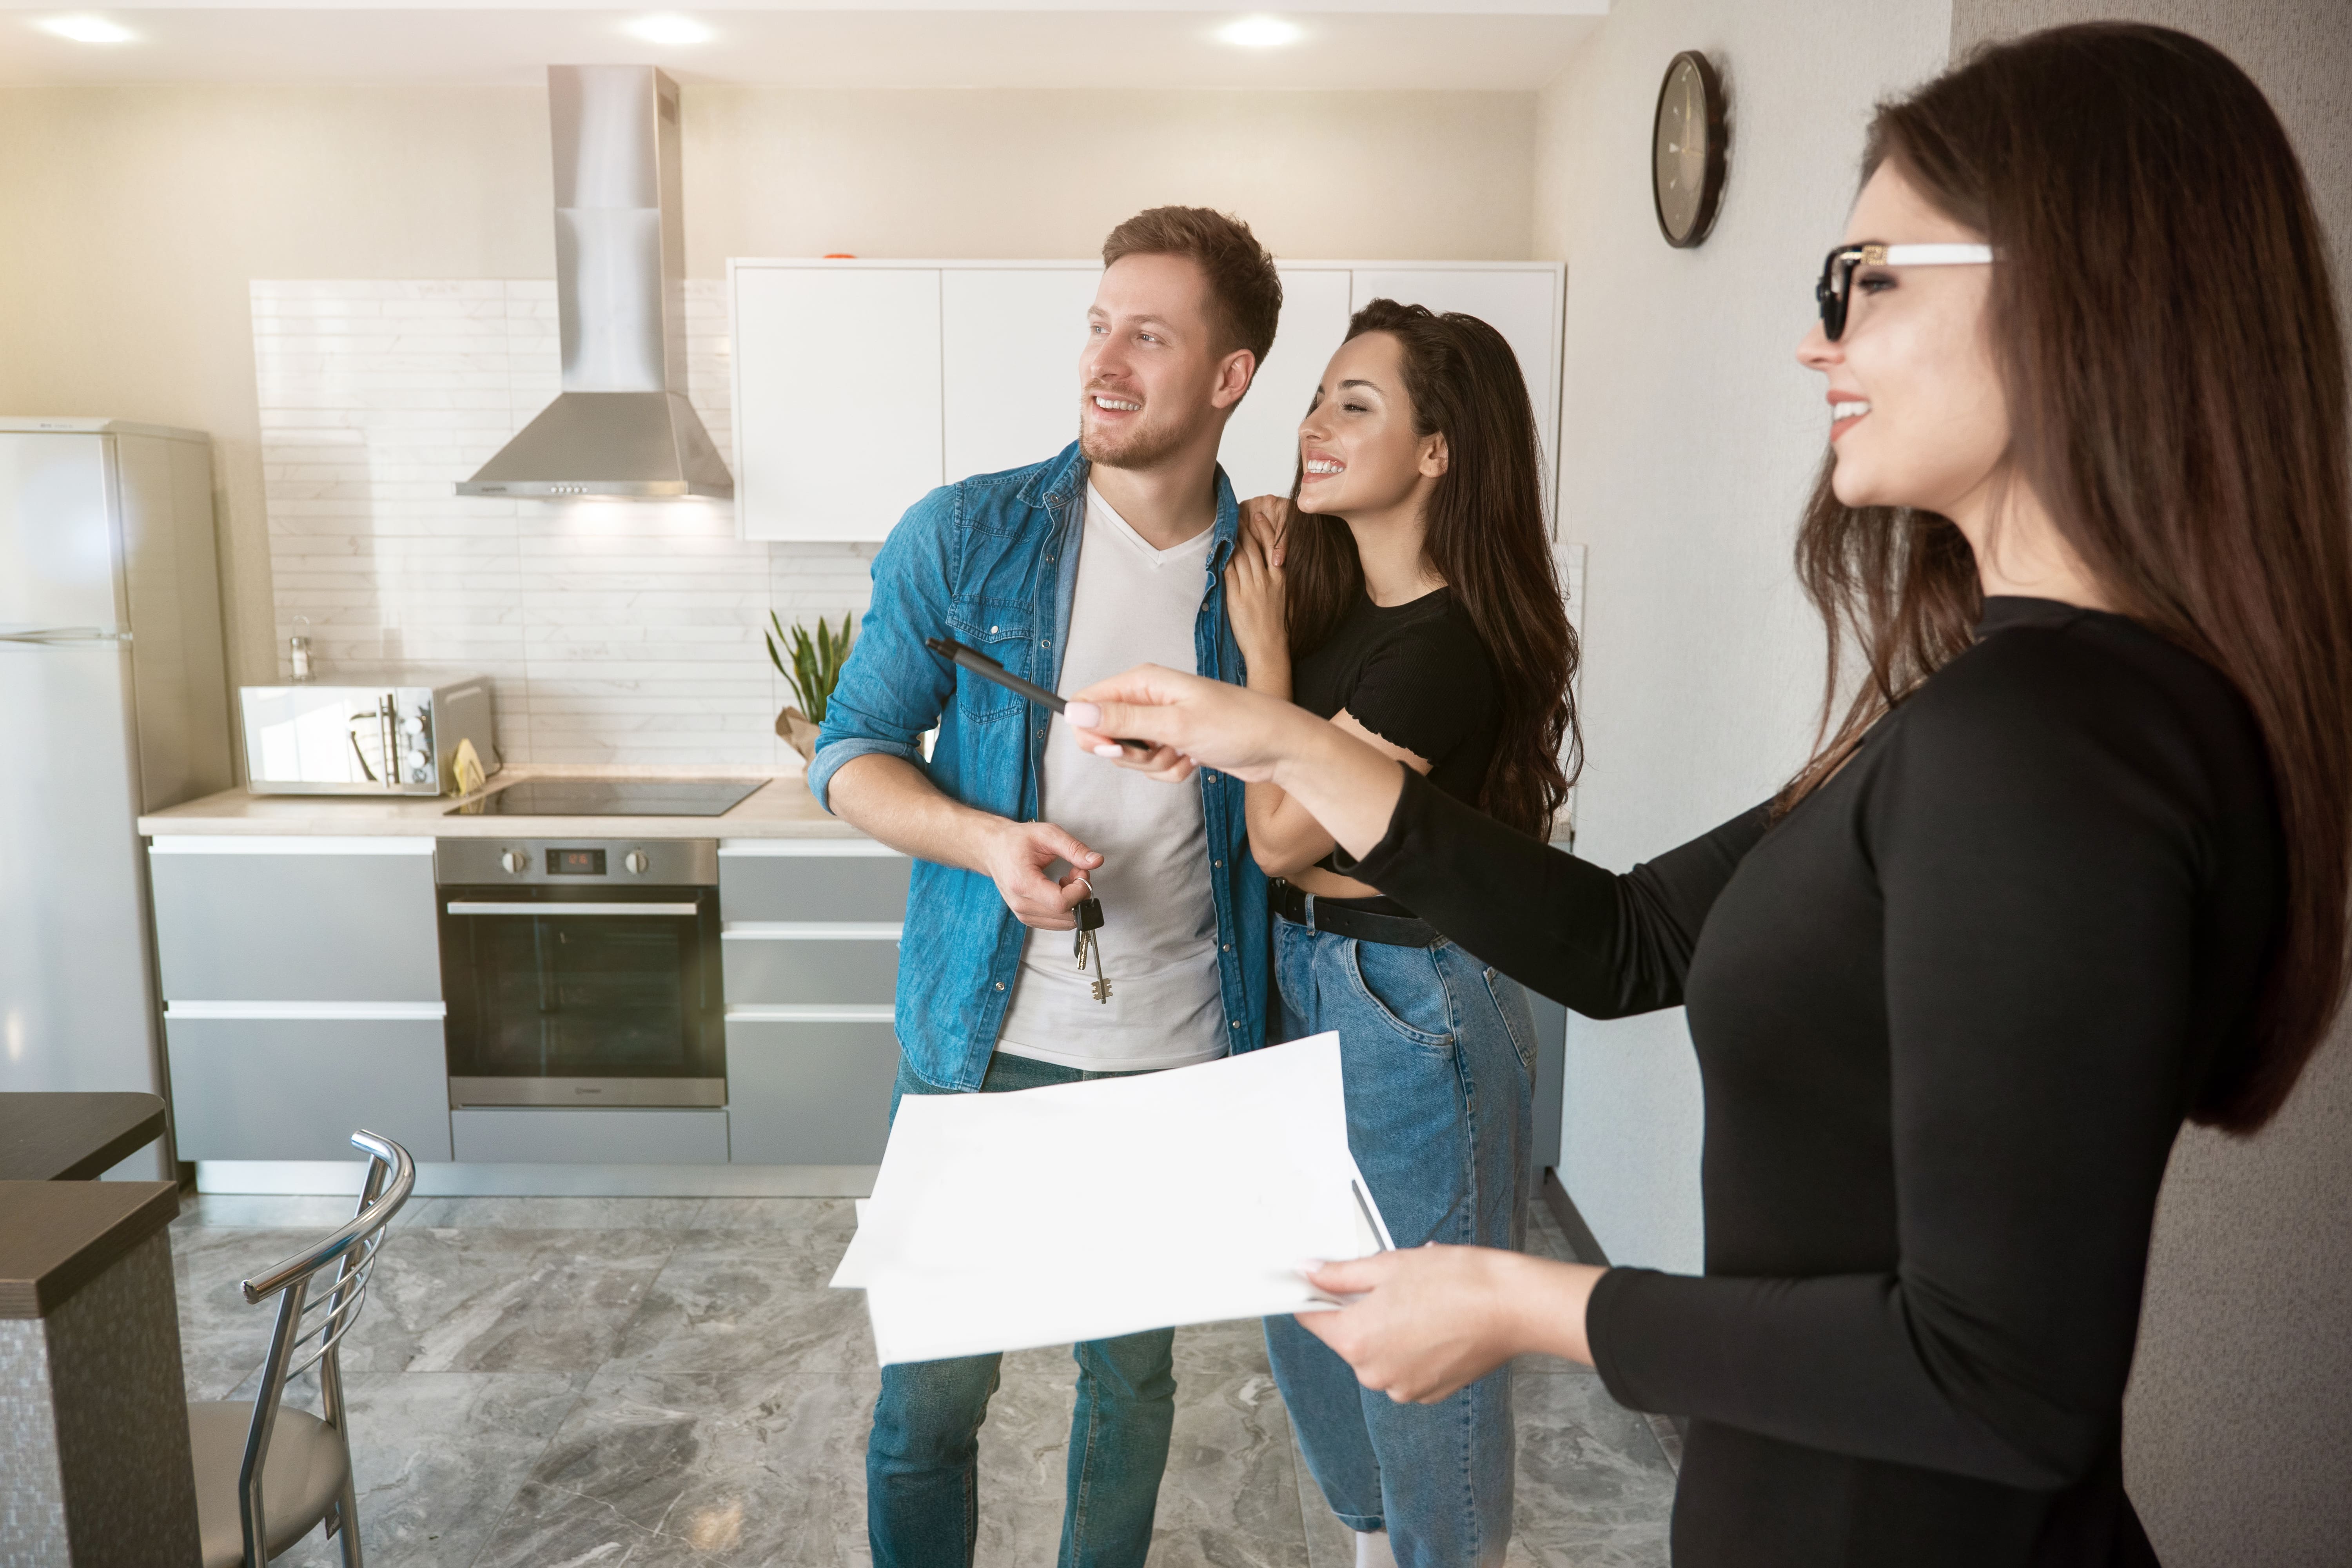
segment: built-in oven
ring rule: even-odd
[[[452,1106],[721,1106],[727,1102],[716,840],[438,839],[436,861],[450,1100]]]

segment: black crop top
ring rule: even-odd
[[[1329,637],[1295,666],[1293,687],[1296,704],[1327,720],[1345,710],[1369,731],[1432,763],[1428,779],[1446,794],[1475,806],[1500,733],[1500,692],[1493,661],[1466,613],[1447,588],[1442,588],[1402,605],[1382,607],[1366,596],[1356,601]],[[1364,906],[1398,910],[1391,900],[1361,900]]]

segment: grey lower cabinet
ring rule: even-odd
[[[731,1158],[742,1163],[867,1165],[879,1163],[888,1136],[890,1091],[898,1064],[898,1047],[887,1008],[879,1019],[764,1019],[730,1016],[727,1026]]]
[[[878,1164],[888,1133],[890,1091],[899,1059],[892,1016],[911,860],[870,841],[721,841],[719,852],[727,1031],[730,1153],[737,1163],[799,1165]]]
[[[148,853],[176,1152],[184,1161],[353,1161],[349,1134],[362,1127],[394,1139],[421,1161],[452,1159],[431,837],[263,837],[156,836]]]
[[[452,1157],[442,1026],[438,1018],[269,1018],[166,1016],[178,1158],[183,1160],[320,1161],[352,1159],[350,1132],[363,1128],[402,1143],[415,1159],[446,1161]]]
[[[234,1000],[441,1001],[441,987],[431,838],[277,840],[249,841],[228,837],[157,837],[149,855],[163,994],[168,999]]]

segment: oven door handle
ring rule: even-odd
[[[690,902],[481,901],[450,900],[443,906],[450,915],[512,916],[520,915],[604,916],[693,916],[701,912],[699,905]]]

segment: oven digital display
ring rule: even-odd
[[[545,852],[545,874],[551,876],[606,876],[606,851],[602,848],[568,848],[550,847]]]

